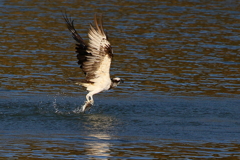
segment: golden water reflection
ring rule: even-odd
[[[90,137],[96,139],[96,141],[91,141],[85,144],[86,146],[86,155],[91,156],[96,156],[98,158],[105,159],[109,159],[106,157],[110,157],[111,151],[110,152],[111,143],[110,145],[109,140],[111,140],[111,137],[109,135],[105,134],[93,134],[91,135],[87,135]]]
[[[126,83],[121,85],[121,89],[116,90],[119,95],[131,92],[146,94],[188,95],[195,96],[201,95],[208,96],[225,96],[229,97],[239,95],[240,60],[239,35],[239,25],[237,17],[239,12],[234,1],[230,4],[223,1],[214,1],[201,3],[191,2],[180,2],[172,3],[168,1],[138,2],[124,2],[116,0],[108,3],[104,2],[81,2],[76,1],[42,2],[34,0],[21,2],[7,1],[1,4],[2,14],[0,14],[1,27],[0,70],[1,88],[3,94],[15,91],[30,93],[53,93],[62,92],[66,93],[79,92],[75,85],[67,82],[67,78],[81,78],[83,75],[77,65],[74,50],[74,42],[64,23],[61,11],[65,9],[75,19],[78,30],[86,40],[88,23],[92,21],[94,13],[99,12],[104,13],[105,28],[108,32],[115,54],[112,70],[112,74],[124,78]],[[124,7],[120,9],[119,4]]]

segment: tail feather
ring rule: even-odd
[[[75,83],[75,84],[84,86],[85,87],[90,86],[88,85],[95,83],[93,82],[84,80],[72,79],[68,79],[70,80]]]

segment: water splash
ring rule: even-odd
[[[90,110],[92,105],[94,105],[89,101],[85,101],[85,102],[82,106],[77,108],[74,110],[73,109],[73,113],[80,114],[78,113],[83,113]]]
[[[55,111],[55,113],[60,113],[60,112],[57,107],[57,98],[55,97],[54,96],[53,107]]]

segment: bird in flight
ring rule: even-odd
[[[102,20],[102,14],[98,18],[95,13],[94,19],[94,23],[95,27],[90,23],[90,28],[88,33],[89,41],[88,43],[85,43],[81,36],[79,35],[74,26],[74,21],[66,15],[63,16],[66,22],[67,27],[72,34],[72,36],[75,40],[77,42],[76,46],[76,50],[78,62],[85,76],[85,80],[74,80],[76,84],[81,85],[87,89],[88,93],[86,96],[86,103],[82,106],[80,111],[83,112],[88,108],[89,108],[94,104],[93,95],[116,87],[119,84],[124,82],[119,77],[110,78],[110,70],[111,62],[113,57],[113,53],[107,34],[104,32]]]

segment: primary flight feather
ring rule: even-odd
[[[92,106],[94,102],[93,95],[110,89],[116,87],[120,82],[124,82],[120,78],[116,77],[111,79],[110,76],[110,68],[113,55],[112,47],[111,46],[106,33],[104,32],[102,20],[102,15],[100,15],[98,20],[97,14],[94,17],[94,23],[95,27],[90,23],[90,28],[88,33],[89,41],[88,43],[85,43],[81,36],[79,35],[74,26],[74,21],[65,14],[64,16],[67,26],[73,37],[77,41],[76,48],[77,56],[80,67],[85,75],[85,80],[80,81],[76,81],[76,83],[85,87],[89,93],[86,96],[86,103],[82,106],[81,111],[84,112],[86,108]]]

